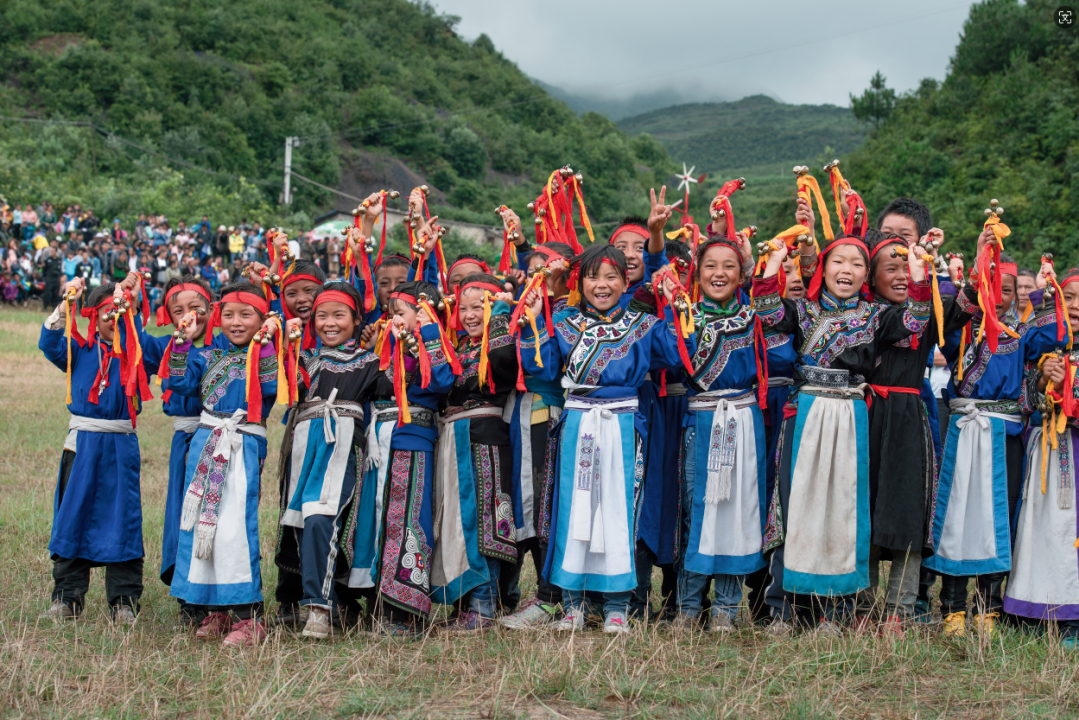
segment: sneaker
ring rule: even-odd
[[[915,622],[921,624],[932,624],[933,620],[930,606],[928,601],[919,599],[915,602],[914,613],[911,619]]]
[[[525,630],[538,628],[554,623],[557,610],[557,606],[543,603],[537,599],[533,598],[525,603],[517,612],[511,615],[502,617],[497,621],[504,627],[514,630]]]
[[[233,623],[231,631],[223,641],[223,645],[227,647],[253,647],[262,643],[268,635],[264,621],[252,619],[247,619]]]
[[[701,628],[701,620],[699,616],[690,615],[683,612],[678,612],[670,624],[671,630],[677,632],[698,632]]]
[[[175,628],[176,630],[187,631],[198,628],[207,616],[206,612],[202,610],[193,610],[189,608],[183,608],[178,612]]]
[[[291,629],[296,630],[300,629],[307,621],[309,614],[309,606],[303,606],[289,603],[279,606],[276,613],[267,623],[272,626],[284,626]]]
[[[713,614],[709,620],[707,628],[707,632],[712,633],[731,633],[736,629],[734,619],[724,612],[717,614]]]
[[[196,639],[205,640],[215,639],[224,637],[230,633],[232,624],[231,619],[226,613],[220,612],[212,612],[202,622],[195,635]]]
[[[766,631],[773,636],[782,637],[789,636],[793,631],[792,625],[780,617],[775,617],[766,628]]]
[[[814,631],[817,636],[835,638],[842,636],[842,628],[837,624],[825,618],[821,618]]]
[[[966,633],[966,611],[948,613],[943,619],[943,628],[942,633],[944,637],[963,637]]]
[[[903,638],[905,634],[902,621],[900,616],[892,615],[885,618],[879,629],[879,635],[883,638],[889,638],[899,640]]]
[[[73,606],[67,604],[60,600],[54,600],[46,612],[42,617],[56,621],[73,620],[77,618],[79,614]]]
[[[371,635],[381,638],[396,638],[401,639],[414,640],[422,638],[424,633],[421,626],[391,621],[375,621],[372,626],[371,631]]]
[[[974,628],[978,633],[983,634],[990,639],[996,635],[995,625],[995,620],[1000,614],[996,612],[990,613],[976,614],[974,620]]]
[[[603,627],[603,632],[609,634],[625,634],[630,632],[630,629],[627,617],[625,613],[615,611],[606,614]]]
[[[332,635],[331,613],[328,608],[311,606],[309,610],[308,617],[302,633],[303,637],[308,637],[316,639],[327,639]]]
[[[565,616],[553,624],[553,630],[557,632],[579,632],[584,630],[586,625],[586,611],[581,607],[575,607],[566,612]]]
[[[487,630],[495,626],[496,623],[494,619],[483,617],[479,612],[467,611],[458,614],[456,621],[452,624],[445,628],[447,632],[455,633],[472,632],[479,632]]]
[[[114,623],[123,626],[133,626],[136,622],[136,616],[133,608],[127,605],[122,604],[113,609],[112,618]]]

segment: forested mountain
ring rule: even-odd
[[[88,121],[101,130],[0,122],[0,186],[12,199],[49,197],[58,202],[83,201],[110,215],[146,209],[147,204],[244,208],[252,212],[272,212],[280,194],[285,136],[301,136],[304,144],[292,154],[295,171],[333,188],[347,175],[392,158],[427,180],[460,216],[491,222],[490,208],[501,201],[528,202],[553,168],[569,163],[586,175],[586,198],[601,220],[644,207],[645,188],[670,170],[663,148],[647,135],[631,139],[606,118],[593,113],[581,117],[537,86],[501,55],[485,35],[468,44],[454,32],[456,18],[439,14],[431,5],[400,0],[309,0],[301,3],[282,0],[10,0],[0,4],[0,71],[0,112],[8,116]],[[294,208],[311,214],[333,203],[330,193],[297,181]],[[164,160],[153,152],[212,170],[215,175]]]

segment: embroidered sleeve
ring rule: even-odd
[[[1024,366],[1024,380],[1021,386],[1019,401],[1020,409],[1023,414],[1033,414],[1045,400],[1045,395],[1037,388],[1043,376],[1039,369],[1036,361],[1025,361]]]
[[[188,356],[192,348],[192,342],[186,342],[179,345],[175,345],[170,353],[169,364],[169,377],[183,377],[187,368]]]
[[[432,367],[439,365],[447,364],[448,360],[442,348],[440,327],[436,324],[430,323],[420,327],[420,334],[430,359]]]
[[[918,283],[912,283],[909,288],[907,307],[903,319],[904,326],[913,334],[920,334],[927,325],[932,309],[932,287],[928,282]]]
[[[957,297],[957,302],[959,307],[963,312],[975,317],[980,317],[981,311],[978,301],[978,293],[975,285],[972,283],[964,287]]]
[[[514,339],[509,333],[509,321],[510,317],[507,312],[493,312],[491,317],[488,334],[489,342],[489,349],[492,350],[509,345],[513,345]],[[496,311],[504,308],[508,311],[508,306],[498,302],[493,309]]]
[[[264,385],[271,382],[275,382],[277,378],[278,361],[275,353],[259,359],[258,369],[259,375],[259,382]]]
[[[779,292],[779,286],[778,275],[767,278],[754,278],[753,283],[754,309],[764,325],[773,326],[783,320],[786,314],[786,310]]]

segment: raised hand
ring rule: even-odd
[[[1040,269],[1038,274],[1036,277],[1036,285],[1037,289],[1044,289],[1048,284],[1048,278],[1056,279],[1056,274],[1052,263],[1043,257]]]
[[[810,229],[810,236],[815,238],[815,213],[810,203],[800,196],[797,200],[797,206],[795,216],[795,222]]]
[[[76,277],[64,284],[61,294],[65,296],[69,289],[74,289],[74,299],[77,301],[82,295],[85,289],[85,283],[82,277]]]
[[[769,251],[766,267],[763,277],[768,278],[776,275],[782,271],[782,267],[788,255],[789,249],[785,242],[779,242],[771,241],[773,245],[773,249]],[[778,243],[778,248],[774,247]]]
[[[911,280],[916,283],[923,283],[926,279],[926,262],[922,253],[916,247],[916,243],[911,243],[908,249],[907,257],[908,261],[908,268]]]
[[[725,215],[717,217],[710,223],[709,230],[710,234],[715,235],[725,235],[727,230],[727,225],[729,218]],[[710,204],[709,212],[710,216],[714,216],[719,206],[718,195]]]
[[[360,342],[363,347],[369,349],[373,346],[377,336],[378,323],[373,323],[364,327],[361,332]]]
[[[1064,360],[1054,356],[1050,356],[1044,362],[1042,368],[1043,383],[1045,379],[1052,380],[1056,389],[1062,388],[1065,382],[1065,373],[1066,369]],[[1044,390],[1045,386],[1041,384],[1041,389]]]
[[[424,247],[424,254],[429,255],[433,251],[439,237],[440,228],[437,224],[438,216],[433,216],[419,226],[415,232],[416,236],[420,238]]]
[[[668,221],[673,214],[673,207],[665,204],[665,198],[666,186],[662,186],[658,199],[653,187],[650,192],[651,209],[647,221],[647,226],[652,234],[662,233]]]

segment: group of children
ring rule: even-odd
[[[318,266],[291,258],[284,235],[269,234],[270,261],[215,295],[199,277],[169,281],[156,321],[175,330],[162,338],[149,335],[140,274],[88,290],[75,278],[41,332],[40,349],[68,376],[70,421],[57,484],[50,549],[55,583],[49,617],[74,619],[81,613],[92,567],[105,566],[108,601],[117,622],[135,622],[142,590],[140,460],[135,421],[156,374],[173,427],[160,575],[196,637],[243,648],[266,638],[258,512],[272,405],[287,405],[279,478],[281,503],[274,559],[279,569],[276,622],[301,626],[303,636],[322,639],[359,620],[377,634],[408,638],[426,632],[435,603],[454,608],[442,629],[460,633],[488,628],[584,630],[593,611],[610,634],[651,618],[652,568],[663,569],[661,618],[681,628],[734,629],[747,586],[751,617],[779,635],[801,626],[828,635],[851,629],[902,635],[928,571],[943,576],[940,598],[944,633],[991,632],[1001,612],[1034,623],[1057,622],[1069,643],[1079,638],[1079,549],[1074,454],[1078,428],[1071,327],[1079,320],[1079,269],[1058,281],[1047,259],[1020,315],[1013,307],[1019,271],[1000,249],[1008,232],[993,204],[969,275],[960,256],[940,257],[943,234],[918,202],[899,198],[870,226],[862,200],[839,178],[835,199],[842,235],[834,238],[823,203],[824,249],[819,249],[809,192],[801,193],[793,227],[754,250],[753,229],[736,230],[730,200],[740,181],[721,188],[704,234],[692,222],[665,234],[674,208],[653,191],[649,217],[626,219],[605,242],[579,246],[571,206],[581,180],[556,170],[534,205],[537,244],[527,243],[517,214],[502,207],[507,243],[497,275],[476,255],[444,263],[436,218],[426,215],[422,188],[409,196],[412,257],[382,256],[375,230],[388,193],[373,193],[358,210],[341,259],[347,281],[327,283]],[[951,363],[950,424],[938,430],[937,404],[924,390],[935,347]],[[529,554],[537,572],[536,594],[521,603],[520,572]],[[876,600],[881,560],[892,561],[883,602]],[[74,318],[78,307],[91,326],[84,339]],[[978,585],[968,604],[968,578]]]

